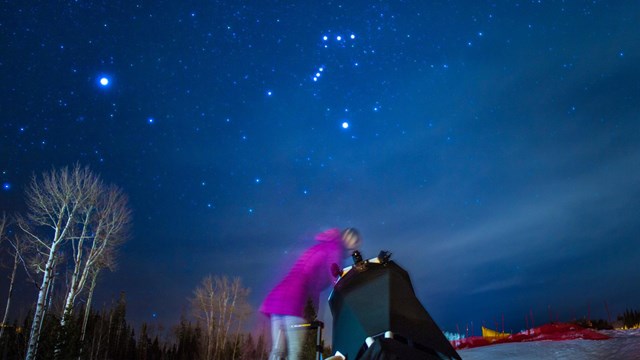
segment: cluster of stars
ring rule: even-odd
[[[343,32],[343,34],[331,34],[330,30],[329,32],[321,37],[321,47],[325,49],[331,48],[336,50],[342,48],[342,49],[355,48],[356,33]],[[313,82],[317,82],[326,75],[327,64],[331,68],[334,68],[330,58],[327,63],[327,59],[323,59],[312,74],[311,78]],[[96,78],[99,87],[105,89],[111,87],[113,80],[110,75],[103,73]],[[345,132],[351,133],[352,125],[348,119],[348,115],[337,121],[337,125]],[[275,94],[272,89],[268,88],[263,90],[266,97],[271,97]],[[153,126],[157,120],[149,115],[146,119],[146,123]],[[376,101],[373,107],[369,108],[374,112],[379,112],[381,108],[380,104]],[[256,185],[262,185],[262,179],[258,177],[253,177],[252,182]],[[240,132],[240,141],[248,141],[247,135],[244,132]],[[248,214],[254,214],[256,210],[254,207],[245,207]],[[215,209],[213,202],[205,202],[205,206],[210,209]],[[311,193],[305,187],[302,191],[303,196],[307,196]],[[7,191],[12,187],[6,182],[2,188]],[[484,32],[476,32],[476,37],[484,37]],[[375,53],[375,50],[367,50],[363,53]],[[357,67],[359,63],[354,61],[351,64]],[[230,117],[223,120],[230,124]],[[206,184],[204,181],[200,184],[204,187]],[[448,64],[441,65],[446,69]],[[471,46],[471,41],[467,44]],[[344,110],[348,113],[348,108]],[[355,139],[355,135],[350,136]],[[343,68],[342,64],[338,67]]]
[[[320,66],[312,77],[313,81],[317,82],[320,78],[325,69],[325,67],[324,66]],[[323,47],[328,49],[329,45],[327,42],[331,39],[329,35],[323,35],[322,39],[324,44]],[[342,46],[344,46],[344,42],[347,38],[346,38],[341,35],[336,35],[334,39],[338,42],[342,44]],[[348,35],[348,39],[353,40],[357,39],[355,34],[354,34]],[[355,46],[352,43],[351,47]],[[354,64],[357,66],[357,63]]]
[[[316,82],[317,82],[320,77],[324,71],[324,67],[322,66],[318,68],[318,70],[313,77],[313,81]]]
[[[324,49],[329,48],[330,42],[336,43],[343,48],[347,47],[347,43],[351,40],[355,40],[357,36],[353,33],[349,34],[351,35],[344,36],[340,34],[334,35],[326,34],[322,36],[322,45]],[[316,68],[316,71],[312,74],[311,78],[313,82],[318,82],[321,78],[325,74],[327,67],[326,65],[321,65]],[[350,124],[347,120],[343,120],[339,122],[342,129],[346,130],[350,128]],[[351,48],[355,47],[355,45],[352,41],[349,46]],[[308,190],[304,190],[304,195],[308,195]],[[354,66],[358,66],[358,62],[353,62]],[[349,111],[346,108],[345,112]]]
[[[339,42],[343,41],[346,38],[344,38],[340,35],[336,35],[335,40]],[[328,35],[324,35],[322,39],[323,39],[324,42],[330,41],[328,40],[330,39]],[[349,39],[353,40],[356,38],[355,34],[351,34],[349,37]],[[325,44],[324,47],[327,48],[329,44]]]

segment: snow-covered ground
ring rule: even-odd
[[[458,350],[458,354],[465,360],[508,359],[520,360],[559,359],[607,359],[640,360],[640,329],[623,331],[601,331],[613,338],[599,341],[589,340],[547,341],[502,344],[462,350]]]

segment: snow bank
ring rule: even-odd
[[[616,359],[640,360],[640,329],[633,330],[621,330],[601,331],[602,333],[611,337],[611,339],[598,341],[590,340],[544,341],[498,344],[477,348],[458,350],[458,354],[465,360],[506,359],[524,360],[543,359]]]

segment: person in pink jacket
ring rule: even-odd
[[[271,322],[272,348],[269,360],[278,360],[282,359],[299,360],[304,336],[304,332],[292,328],[293,325],[305,323],[303,316],[304,308],[310,298],[317,312],[320,292],[332,284],[335,279],[332,269],[333,264],[340,265],[342,259],[351,255],[361,245],[361,236],[355,228],[348,228],[342,231],[334,227],[315,236],[317,244],[306,250],[295,263],[292,268],[284,278],[268,295],[260,307],[260,311],[270,317]]]

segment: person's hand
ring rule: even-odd
[[[327,358],[324,360],[344,360],[346,359],[343,354],[341,354],[338,350],[335,355]]]
[[[332,263],[331,266],[330,271],[331,269],[331,274],[336,278],[340,277],[342,273],[342,271],[337,263]]]

